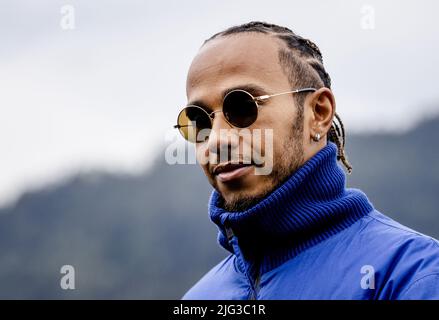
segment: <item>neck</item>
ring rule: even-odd
[[[233,254],[234,250],[229,243],[227,236],[232,230],[238,239],[240,248],[246,257],[251,260],[256,256],[263,260],[262,269],[266,271],[275,267],[309,247],[335,234],[353,224],[363,216],[374,209],[364,193],[357,189],[345,189],[345,174],[336,161],[337,147],[333,142],[329,143],[304,164],[283,183],[260,202],[247,210],[240,212],[229,212],[222,208],[221,204],[223,200],[220,194],[214,190],[211,196],[209,206],[209,212],[211,219],[219,228],[219,243]]]

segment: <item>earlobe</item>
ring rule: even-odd
[[[313,100],[313,115],[315,132],[328,132],[332,124],[332,122],[335,112],[335,100],[331,90],[325,87],[315,92],[315,97]]]

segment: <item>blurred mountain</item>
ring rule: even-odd
[[[208,219],[207,204],[211,189],[198,165],[167,165],[162,154],[153,169],[139,176],[98,173],[79,174],[48,188],[24,194],[14,206],[0,209],[0,298],[123,299],[178,299],[207,271],[227,254],[216,243],[216,227]],[[379,210],[404,224],[421,232],[439,238],[439,152],[436,141],[439,134],[439,117],[424,122],[409,132],[402,134],[381,134],[349,136],[346,146],[348,156],[354,168],[353,174],[348,177],[348,186],[362,189]],[[76,290],[62,290],[60,286],[62,265],[72,265],[75,269]]]

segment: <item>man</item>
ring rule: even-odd
[[[431,238],[404,227],[376,210],[362,191],[345,188],[345,174],[336,161],[341,160],[349,173],[352,169],[344,153],[345,134],[342,122],[336,113],[330,78],[325,69],[320,51],[314,43],[297,35],[287,28],[260,22],[252,22],[228,29],[213,36],[205,42],[191,64],[187,80],[188,106],[179,114],[177,127],[186,139],[195,142],[198,159],[209,181],[214,188],[209,205],[209,215],[219,229],[219,243],[230,252],[229,256],[210,271],[184,295],[184,299],[439,299],[439,243]],[[262,164],[242,152],[246,143],[253,149],[259,144],[243,139],[238,130],[272,131],[272,145],[265,143],[259,153],[250,153],[268,159],[271,146],[273,162],[268,174],[257,174]],[[234,162],[230,155],[234,150],[237,157]],[[270,135],[259,138],[270,142]]]

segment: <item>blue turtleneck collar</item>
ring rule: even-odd
[[[239,247],[246,259],[251,260],[255,257],[262,259],[261,271],[267,271],[277,266],[311,246],[346,228],[366,214],[373,210],[373,206],[363,192],[357,189],[345,188],[345,173],[337,163],[337,147],[333,142],[329,143],[302,166],[280,186],[257,204],[246,211],[238,212],[229,212],[221,208],[222,199],[219,193],[214,190],[211,196],[209,204],[209,214],[211,219],[219,228],[218,242],[230,252],[236,251],[227,239],[232,230],[239,243]]]

